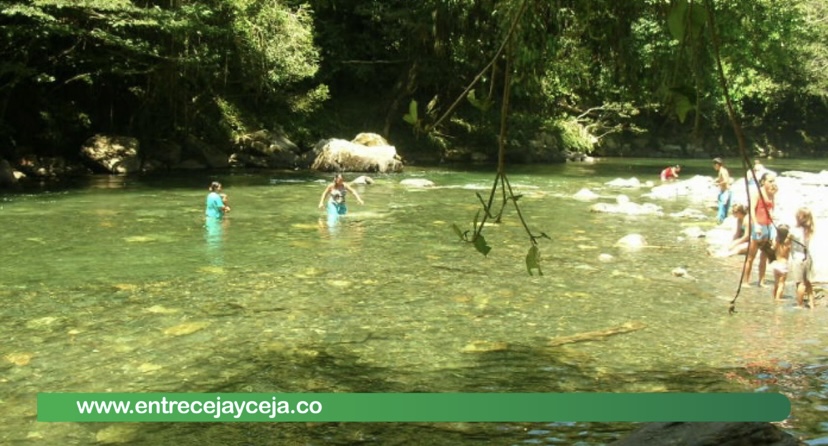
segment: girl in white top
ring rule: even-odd
[[[809,304],[810,308],[814,308],[812,283],[810,281],[813,275],[813,257],[810,251],[810,245],[813,238],[815,228],[813,215],[809,208],[803,207],[796,212],[796,229],[792,245],[791,274],[796,285],[796,292],[797,306],[803,307],[805,295],[809,295]]]

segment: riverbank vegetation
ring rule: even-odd
[[[382,134],[407,157],[462,161],[495,158],[502,113],[508,113],[507,157],[516,162],[555,161],[566,151],[593,152],[603,155],[684,156],[737,153],[716,68],[713,38],[707,12],[714,16],[723,70],[751,149],[757,154],[824,155],[828,150],[828,134],[824,125],[828,87],[828,8],[822,0],[691,0],[620,2],[609,0],[566,1],[494,0],[312,0],[308,1],[220,0],[0,0],[3,39],[0,48],[0,155],[15,164],[26,155],[77,158],[79,147],[93,134],[129,135],[140,140],[143,158],[184,157],[207,146],[227,154],[248,135],[265,130],[283,135],[308,152],[321,138],[350,138],[363,130]],[[502,105],[505,78],[511,80],[508,112]],[[514,35],[505,51],[496,56],[513,26]]]

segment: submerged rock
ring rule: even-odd
[[[629,249],[636,249],[641,248],[647,245],[645,238],[639,234],[628,234],[620,239],[616,242],[616,246]]]
[[[684,277],[688,275],[688,273],[686,269],[681,267],[677,267],[672,270],[672,275],[678,277]]]
[[[208,322],[189,322],[170,327],[164,330],[164,334],[170,336],[182,336],[194,333],[203,329],[210,325]]]
[[[372,177],[366,176],[363,175],[356,178],[352,181],[351,180],[350,184],[360,184],[369,185],[374,183],[374,181]]]
[[[641,188],[641,182],[637,178],[633,177],[628,179],[617,178],[611,181],[606,183],[607,186],[619,188]]]
[[[586,188],[583,188],[577,192],[573,197],[574,198],[581,201],[590,201],[599,198],[598,194]]]
[[[771,423],[753,422],[724,422],[698,423],[677,422],[673,423],[650,423],[618,441],[611,443],[612,446],[667,445],[702,446],[739,446],[743,445],[758,446],[798,446],[804,444],[791,435],[783,431]]]
[[[590,208],[590,212],[630,215],[660,215],[663,213],[661,207],[651,203],[638,204],[630,201],[628,197],[621,195],[616,199],[617,204],[607,203],[595,203]]]
[[[681,232],[682,234],[690,238],[702,238],[706,237],[707,232],[696,226],[692,226],[694,227],[690,227],[684,228]]]
[[[425,188],[434,187],[435,183],[430,180],[421,178],[408,178],[410,179],[405,179],[400,182],[401,185],[410,187],[421,188]]]
[[[476,340],[466,345],[461,351],[464,353],[480,353],[500,351],[504,351],[508,349],[508,343],[500,341],[488,341]]]
[[[95,438],[98,443],[105,444],[122,444],[131,442],[135,440],[137,433],[137,428],[135,425],[115,424],[99,431],[96,433]]]
[[[25,352],[19,352],[13,353],[6,354],[3,358],[10,363],[19,366],[25,366],[29,364],[31,360],[34,356],[32,353]]]

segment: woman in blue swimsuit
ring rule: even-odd
[[[336,174],[333,183],[327,186],[321,197],[318,208],[322,209],[325,204],[326,197],[330,198],[327,205],[327,209],[329,217],[334,216],[338,216],[346,214],[347,210],[346,201],[346,193],[352,193],[359,204],[365,204],[356,191],[345,182],[341,174]]]

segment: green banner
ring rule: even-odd
[[[556,421],[601,422],[711,422],[782,421],[790,415],[791,404],[785,395],[774,393],[299,393],[287,394],[249,393],[39,393],[37,421],[56,422],[295,422],[545,422]]]

